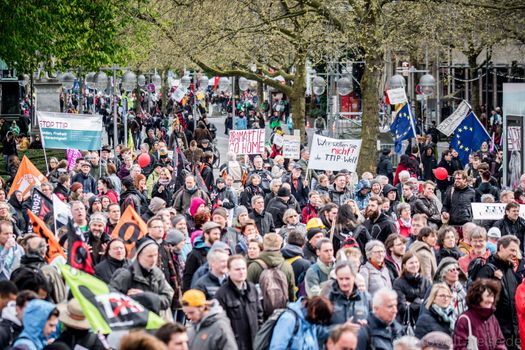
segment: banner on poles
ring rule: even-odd
[[[471,203],[472,210],[473,216],[473,220],[499,220],[503,218],[505,213],[505,209],[507,204],[503,203]],[[525,205],[520,205],[519,216],[525,219]]]
[[[265,133],[265,129],[256,129],[254,130],[230,130],[229,135],[229,151],[233,152],[237,155],[244,154],[242,155],[256,154],[260,154],[264,151]]]
[[[449,137],[457,128],[462,121],[466,118],[469,113],[471,109],[470,105],[465,101],[463,100],[454,112],[447,118],[438,125],[437,128],[439,131]]]
[[[41,134],[43,147],[50,149],[66,149],[70,148],[88,150],[100,150],[102,143],[102,121],[101,116],[94,116],[83,114],[74,114],[37,111],[38,120]]]
[[[329,170],[338,171],[343,169],[347,169],[352,172],[355,172],[357,166],[361,144],[361,140],[344,140],[334,139],[315,134],[313,138],[310,153],[310,157],[308,165],[308,169],[321,170]]]
[[[28,158],[24,155],[12,184],[9,192],[8,197],[12,195],[15,190],[21,191],[24,198],[29,194],[33,187],[39,186],[44,182],[48,181],[46,177],[40,172]]]
[[[301,140],[299,135],[284,135],[283,138],[283,156],[284,158],[295,159],[299,159],[300,157],[300,148]]]
[[[386,91],[387,93],[390,104],[394,105],[406,103],[408,101],[407,98],[404,88],[398,88],[394,89],[390,89]]]

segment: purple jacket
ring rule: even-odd
[[[474,306],[462,314],[468,317],[470,321],[473,336],[477,337],[479,350],[506,350],[505,339],[502,333],[498,322],[494,314],[494,310],[490,309],[482,308],[478,306]],[[454,350],[466,350],[469,333],[468,322],[466,318],[460,316],[456,323],[453,338]]]

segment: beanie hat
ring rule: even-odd
[[[83,185],[79,182],[75,182],[70,186],[70,190],[73,192],[76,192],[78,189],[83,188]]]
[[[170,229],[167,233],[165,240],[166,243],[176,245],[185,240],[185,235],[180,230],[174,229]]]
[[[161,209],[162,209],[166,202],[165,200],[159,197],[153,197],[150,202],[149,207],[148,205],[149,210],[155,214]]]
[[[238,218],[241,214],[246,213],[248,213],[248,209],[245,206],[241,205],[239,206],[237,206],[234,210],[234,218]]]
[[[89,223],[97,222],[101,223],[105,225],[107,224],[107,217],[102,213],[96,212],[98,213],[93,213],[90,217]]]
[[[205,206],[206,202],[201,198],[199,197],[196,197],[192,198],[190,203],[189,212],[192,217],[196,214],[199,207],[204,204]]]
[[[153,240],[150,238],[145,237],[137,242],[137,246],[135,254],[135,260],[145,248],[151,245],[157,245],[157,243]]]
[[[184,293],[181,299],[182,304],[186,306],[193,307],[200,307],[205,305],[206,303],[206,298],[205,294],[201,291],[196,289],[191,289],[184,292]]]
[[[278,197],[289,197],[291,193],[289,188],[285,186],[281,186],[278,191],[277,194]]]
[[[95,195],[94,195],[90,197],[88,201],[89,205],[89,208],[91,208],[94,203],[97,202],[101,202],[101,198],[100,198]]]
[[[310,241],[313,237],[319,233],[323,233],[324,236],[325,231],[319,228],[312,228],[307,231],[307,235],[306,236],[308,241]]]
[[[219,215],[225,218],[226,220],[228,217],[228,213],[226,209],[222,207],[216,207],[218,208],[214,209],[212,215]]]

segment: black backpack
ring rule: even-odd
[[[495,272],[497,269],[493,264],[489,263],[488,263],[486,259],[482,257],[478,257],[470,262],[468,266],[468,272],[467,289],[471,286],[473,282],[475,282],[479,273],[483,266],[487,265],[488,266],[494,271],[491,272]]]
[[[266,321],[262,324],[257,333],[254,340],[253,345],[253,350],[269,350],[270,345],[272,338],[275,326],[281,315],[288,311],[294,315],[295,319],[295,323],[291,339],[287,347],[288,350],[292,343],[293,339],[299,330],[300,322],[299,318],[297,314],[294,310],[287,308],[280,309],[276,309]]]

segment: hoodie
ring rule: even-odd
[[[44,337],[43,333],[44,327],[51,313],[56,307],[54,304],[40,299],[34,299],[28,303],[23,316],[23,323],[24,327],[22,332],[13,345],[14,349],[42,350],[47,345],[48,337]]]
[[[299,246],[288,244],[281,249],[282,256],[290,263],[292,267],[294,272],[295,284],[298,286],[304,279],[306,272],[311,265],[310,261],[304,258],[303,253],[303,249]]]
[[[16,313],[16,305],[15,301],[11,301],[2,311],[2,316],[0,322],[0,349],[7,349],[14,339],[16,339],[22,330],[22,325],[21,321],[17,318]]]
[[[369,181],[365,179],[361,179],[358,183],[355,188],[354,194],[354,198],[359,209],[359,210],[363,210],[367,207],[370,196],[370,191],[363,195],[360,190],[367,189],[371,190],[371,186]]]

